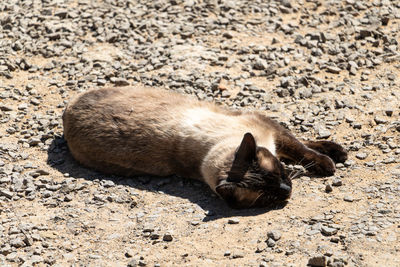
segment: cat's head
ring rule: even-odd
[[[252,133],[246,133],[241,143],[237,149],[227,162],[226,169],[221,172],[218,184],[214,190],[233,208],[265,207],[285,201],[291,196],[292,184],[290,179],[287,175],[280,161],[267,149],[263,147],[258,147]]]

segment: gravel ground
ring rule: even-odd
[[[281,0],[261,1],[171,0],[167,1],[105,0],[5,0],[0,5],[0,266],[306,266],[400,266],[400,86],[400,1],[386,0]],[[269,210],[231,210],[204,185],[199,182],[172,177],[163,179],[146,177],[127,179],[105,176],[79,166],[71,157],[63,138],[61,115],[68,100],[79,92],[93,87],[134,85],[137,84],[167,88],[235,108],[257,108],[278,119],[298,136],[307,139],[330,139],[341,143],[351,152],[345,164],[338,164],[335,177],[317,178],[304,174],[293,181],[293,196],[287,206]],[[287,166],[298,171],[298,166]]]

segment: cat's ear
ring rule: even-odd
[[[225,200],[230,207],[235,207],[236,205],[236,200],[235,191],[237,187],[235,184],[228,182],[224,182],[226,181],[222,182],[215,188],[216,193],[223,199]]]
[[[239,162],[251,162],[256,156],[256,142],[254,136],[250,133],[246,133],[243,138],[241,143],[235,155],[235,159]]]

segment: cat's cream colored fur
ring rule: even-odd
[[[246,132],[251,131],[259,146],[265,147],[275,154],[274,134],[273,129],[266,128],[265,124],[256,117],[253,112],[245,113],[223,109],[211,103],[198,101],[194,98],[163,90],[136,87],[134,88],[107,88],[84,93],[70,102],[64,114],[64,135],[68,141],[68,145],[74,157],[83,164],[107,172],[102,165],[106,164],[117,165],[130,170],[126,173],[125,169],[118,173],[112,168],[112,173],[131,175],[149,173],[160,176],[165,176],[176,174],[206,181],[214,191],[217,182],[215,178],[225,162],[226,156],[236,150]],[[190,173],[183,173],[168,164],[170,157],[183,165],[191,158],[196,160]],[[150,148],[141,146],[140,143],[150,138],[157,141],[157,145]],[[86,128],[77,128],[77,124],[85,122]],[[96,128],[101,129],[100,133],[95,132]],[[109,140],[104,140],[104,135],[108,136]],[[109,109],[110,113],[100,112]],[[127,146],[116,145],[122,142]],[[145,160],[150,161],[140,166]]]
[[[201,180],[207,183],[211,188],[234,206],[239,207],[251,206],[262,197],[265,202],[275,199],[285,200],[290,195],[291,183],[277,158],[284,157],[294,160],[302,159],[305,164],[318,161],[315,165],[316,169],[332,174],[335,166],[330,158],[306,147],[277,123],[260,113],[228,110],[211,103],[199,101],[193,98],[164,90],[136,87],[123,88],[105,88],[86,92],[78,96],[69,103],[63,115],[64,135],[73,156],[84,165],[105,173],[129,176],[149,174],[160,176],[178,175]]]

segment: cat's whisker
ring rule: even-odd
[[[307,170],[312,167],[316,165],[316,162],[313,161],[303,166],[305,170],[306,169]]]
[[[297,170],[291,178],[290,176],[290,179],[294,179],[298,177],[302,174],[305,173],[303,170],[298,170],[298,172]]]
[[[294,174],[291,178],[291,179],[295,179],[296,178],[301,174],[303,173],[299,171],[298,171],[295,173]]]
[[[293,170],[289,173],[288,178],[291,179],[292,179],[293,176],[292,176],[295,171]]]
[[[302,174],[306,172],[305,171],[300,169],[301,170],[297,170],[293,175],[294,170],[290,173],[289,177],[291,178],[289,179],[294,179],[298,177]],[[316,165],[316,162],[313,161],[309,163],[304,165],[303,167],[307,172],[308,170],[308,169]],[[304,157],[297,163],[299,164],[303,161]]]
[[[311,165],[312,166],[316,164],[316,162],[315,161],[311,161],[311,162],[305,165],[306,166],[310,166]]]
[[[304,155],[302,158],[298,163],[298,165],[301,165],[301,162],[305,159]]]
[[[292,170],[288,176],[290,180],[291,179],[294,177],[294,176],[296,172],[295,170]]]
[[[258,199],[264,195],[264,192],[263,192],[258,196],[257,197],[253,202],[252,201],[251,207],[255,205],[254,204],[258,201]]]

